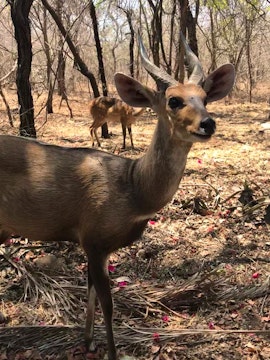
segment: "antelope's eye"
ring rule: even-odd
[[[168,102],[168,105],[171,109],[182,108],[185,106],[182,99],[177,97],[171,97]]]
[[[207,100],[205,98],[204,102],[204,106],[207,106]]]

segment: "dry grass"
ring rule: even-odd
[[[113,294],[115,305],[114,323],[116,340],[120,351],[137,359],[270,359],[269,337],[270,311],[269,290],[270,268],[269,264],[270,230],[265,221],[270,194],[269,185],[270,164],[269,159],[270,133],[261,131],[260,124],[267,119],[269,108],[266,102],[252,104],[240,103],[226,104],[220,103],[209,106],[218,127],[216,136],[207,144],[195,144],[190,154],[184,178],[172,202],[157,214],[145,232],[142,240],[112,255],[110,260],[116,270],[111,274]],[[9,322],[1,321],[0,338],[0,360],[8,353],[8,359],[19,359],[17,351],[25,358],[45,359],[45,355],[51,355],[50,359],[85,359],[81,345],[86,297],[86,261],[83,253],[72,244],[58,245],[34,246],[17,239],[12,246],[2,247],[0,257],[0,294],[2,299],[0,311]],[[88,108],[88,94],[83,92],[70,99],[75,119],[69,119],[68,111],[64,104],[58,109],[59,99],[55,99],[55,112],[46,119],[42,111],[37,118],[38,138],[43,141],[68,146],[90,146]],[[154,116],[145,116],[133,127],[135,151],[127,150],[121,155],[135,158],[142,155],[150,141],[156,121]],[[102,149],[116,153],[121,153],[122,133],[120,124],[109,127],[114,135],[110,140],[102,140]],[[96,334],[101,350],[96,358],[102,359],[106,348],[102,316],[98,309]],[[59,261],[54,269],[39,268],[35,260],[49,253],[54,255]],[[18,119],[15,120],[15,128],[10,129],[4,110],[0,106],[0,123],[1,133],[17,133]],[[16,107],[15,94],[9,94],[9,100],[12,107]],[[118,286],[124,274],[127,285],[123,288]],[[41,106],[44,101],[41,97],[35,101]]]

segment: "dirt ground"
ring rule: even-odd
[[[179,188],[172,201],[150,221],[141,241],[119,251],[111,256],[109,268],[115,305],[114,322],[117,347],[125,359],[154,359],[158,360],[177,359],[249,359],[270,359],[270,262],[269,258],[270,246],[270,130],[264,130],[261,124],[267,121],[269,110],[266,100],[269,96],[262,90],[259,100],[252,104],[241,101],[229,103],[223,101],[207,106],[217,124],[217,131],[211,142],[194,145],[189,155],[185,173]],[[72,334],[72,329],[84,327],[86,295],[86,260],[82,251],[71,244],[28,244],[26,240],[16,238],[0,250],[0,360],[7,359],[103,359],[106,346],[101,312],[97,310],[97,334],[100,351],[94,355],[84,355],[81,339],[82,333]],[[74,147],[90,147],[88,108],[89,93],[81,92],[69,98],[74,115],[71,120],[65,104],[59,109],[59,99],[55,96],[54,112],[46,119],[43,111],[38,115],[38,109],[45,103],[41,96],[36,100],[36,127],[39,141]],[[130,149],[128,137],[126,151],[121,151],[122,137],[120,124],[109,124],[112,139],[101,139],[103,150],[134,158],[142,156],[150,142],[157,118],[148,112],[133,127],[134,150]],[[14,114],[14,129],[9,126],[4,106],[0,101],[0,133],[17,134],[18,122],[16,93],[9,93],[9,102]],[[64,335],[62,328],[69,330]],[[61,336],[62,344],[56,340]]]

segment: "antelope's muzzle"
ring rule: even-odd
[[[213,135],[216,129],[216,124],[214,120],[212,118],[208,117],[208,118],[203,119],[200,124],[200,130],[203,130],[204,134],[209,136]]]

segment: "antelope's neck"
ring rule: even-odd
[[[167,122],[159,120],[155,132],[153,139],[147,152],[142,158],[138,159],[133,176],[134,188],[140,209],[146,213],[152,214],[159,210],[169,202],[177,190],[185,169],[187,157],[193,143],[175,140],[172,135],[171,125]]]

